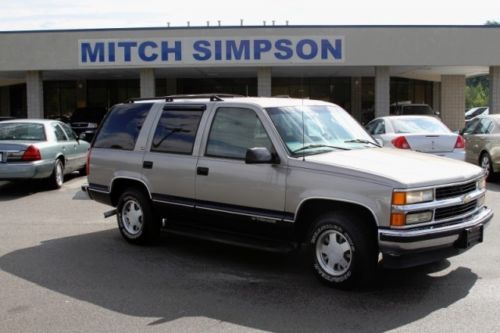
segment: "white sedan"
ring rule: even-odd
[[[407,149],[451,158],[459,160],[465,160],[465,142],[462,136],[453,132],[437,118],[430,116],[388,116],[376,118],[366,125],[366,129],[371,135],[385,146],[402,149]]]

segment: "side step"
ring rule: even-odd
[[[183,226],[182,227],[177,225],[173,226],[167,224],[163,229],[168,233],[199,239],[212,241],[214,242],[264,251],[278,253],[288,253],[298,248],[297,244],[290,242],[257,238],[231,233],[219,231],[214,231],[196,228],[191,228]]]

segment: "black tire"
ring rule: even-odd
[[[141,245],[150,243],[158,239],[160,232],[160,223],[155,219],[153,214],[150,200],[140,190],[134,189],[128,189],[120,196],[117,207],[117,221],[119,229],[122,235],[128,242]]]
[[[324,283],[330,286],[343,289],[370,284],[376,278],[378,258],[378,249],[375,235],[371,235],[368,227],[354,215],[339,212],[326,214],[318,218],[312,226],[309,236],[309,248],[314,274]]]
[[[492,165],[491,157],[490,156],[487,152],[483,152],[480,157],[479,164],[485,171],[487,173],[486,180],[489,181],[494,180],[495,176]]]
[[[64,166],[63,162],[59,159],[58,158],[55,162],[54,167],[52,173],[47,180],[48,184],[48,186],[52,189],[59,189],[62,187],[64,180]]]

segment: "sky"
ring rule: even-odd
[[[380,0],[376,1],[346,0],[247,0],[243,1],[211,0],[207,1],[181,0],[142,0],[138,1],[122,0],[97,1],[85,0],[73,1],[51,0],[0,0],[0,31],[27,30],[110,28],[143,27],[166,27],[168,23],[173,27],[186,27],[189,21],[191,26],[206,26],[208,21],[211,26],[217,26],[219,19],[222,26],[240,25],[242,19],[244,25],[264,25],[263,21],[272,26],[272,20],[277,25],[285,25],[287,20],[290,25],[483,25],[487,20],[500,21],[500,0],[481,0],[469,1],[447,0]]]

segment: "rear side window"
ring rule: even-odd
[[[61,128],[61,127],[56,124],[52,124],[56,138],[57,141],[68,141],[68,140],[64,132]]]
[[[152,152],[174,153],[183,154],[191,154],[196,136],[197,131],[202,114],[202,111],[186,111],[164,110],[156,128],[154,138],[151,147]]]
[[[142,125],[153,103],[133,103],[116,106],[110,111],[97,135],[94,143],[94,147],[99,148],[103,148],[127,150],[133,150]]]

